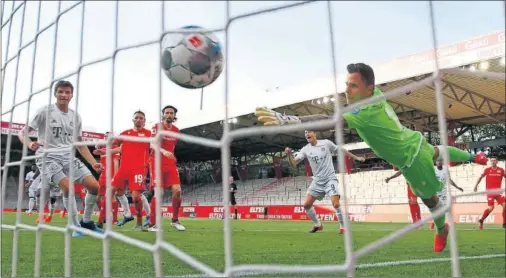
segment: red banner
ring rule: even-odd
[[[1,124],[1,134],[9,134],[15,135],[19,133],[25,126],[25,124],[15,123],[6,122],[2,121]],[[84,131],[82,131],[81,135],[84,141],[91,141],[100,140],[104,138],[104,134],[100,133]],[[33,131],[29,133],[30,138],[31,137],[37,137],[37,131]]]
[[[276,179],[282,179],[282,173],[281,164],[282,158],[273,156],[273,166],[275,174]]]
[[[307,178],[308,177],[312,176],[312,170],[309,162],[308,159],[305,159],[304,161],[304,165]]]
[[[407,204],[398,204],[394,205],[351,205],[347,207],[348,215],[351,222],[411,223],[411,218],[408,206]],[[485,203],[467,203],[465,204],[454,204],[453,209],[454,218],[457,223],[471,223],[476,224],[480,218],[483,210],[488,205]],[[268,209],[267,219],[278,220],[309,220],[302,206],[284,205],[276,205],[272,206],[266,206]],[[193,218],[222,219],[224,214],[223,206],[182,206],[180,210],[179,216]],[[264,219],[264,206],[237,206],[238,212],[238,218],[245,219]],[[334,209],[331,205],[316,205],[315,208],[318,218],[322,221],[337,221],[337,217]],[[502,224],[502,212],[496,209],[485,221],[485,223],[494,224]],[[166,206],[162,208],[162,217],[172,217],[172,206]],[[421,209],[422,217],[428,217],[430,213],[426,207],[421,205]],[[3,209],[7,212],[14,212],[16,209]],[[135,212],[135,208],[132,206],[130,211]],[[234,209],[230,207],[231,217]]]

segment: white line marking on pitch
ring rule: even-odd
[[[418,264],[446,262],[450,262],[451,258],[444,257],[446,258],[419,259],[414,260],[394,261],[387,261],[383,262],[371,263],[360,264],[356,266],[356,269],[364,269],[376,267],[398,266],[403,265]],[[470,256],[460,256],[458,260],[465,260],[488,259],[495,258],[506,257],[506,254],[488,254],[490,255]],[[251,271],[245,271],[238,273],[234,273],[234,276],[243,276],[252,275],[267,274],[263,273]],[[170,276],[164,276],[169,278],[172,277],[208,277],[204,274],[186,274],[188,275]]]
[[[239,230],[233,230],[232,232],[236,233],[245,232],[301,232],[305,233],[305,230],[297,229],[287,229],[283,230],[273,229],[267,229],[263,230],[255,229],[256,230],[248,229],[241,229]],[[370,232],[374,231],[379,232],[394,232],[400,229],[352,229],[352,231],[365,232]],[[196,230],[187,229],[186,232],[195,232],[218,233],[223,233],[223,230],[205,229],[194,229]],[[461,229],[457,228],[457,231],[478,231],[478,228],[469,228]],[[123,232],[128,233],[133,232],[137,232],[139,231],[126,230],[122,230],[122,228],[116,228],[115,231]],[[485,232],[488,230],[503,230],[503,228],[487,228],[479,232]],[[426,229],[414,230],[417,231],[432,231],[427,229]],[[124,229],[129,229],[128,227]]]

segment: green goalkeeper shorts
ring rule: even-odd
[[[427,143],[426,139],[424,138],[418,154],[414,159],[410,167],[401,168],[400,170],[403,175],[409,184],[414,194],[422,199],[429,199],[444,188],[444,184],[439,181],[436,176],[433,157],[435,152],[433,146]]]

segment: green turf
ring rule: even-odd
[[[345,258],[344,237],[337,233],[337,223],[326,223],[323,231],[315,234],[306,233],[311,226],[309,221],[272,221],[238,220],[232,222],[233,234],[233,264],[319,264],[317,265],[343,263]],[[167,241],[218,271],[224,271],[223,222],[218,220],[181,219],[188,231],[179,232],[170,228],[168,220],[164,219],[165,226],[164,236]],[[413,231],[389,245],[361,258],[358,264],[421,259],[450,258],[449,249],[437,254],[432,251],[434,233],[427,226]],[[476,225],[458,224],[459,255],[464,256],[476,256],[505,253],[505,231],[498,225],[487,225],[485,230],[478,231]],[[154,276],[153,255],[149,252],[116,240],[111,240],[110,258],[111,276]],[[71,259],[73,276],[102,276],[103,263],[102,252],[103,248],[102,241],[88,236],[80,238],[72,238]],[[356,276],[451,276],[451,262],[439,262],[396,266],[379,266],[357,269]],[[56,232],[43,231],[42,238],[41,276],[64,276],[64,235]],[[356,250],[404,226],[401,224],[353,223],[353,248]],[[496,258],[460,260],[462,276],[505,276],[505,268],[504,257]],[[23,230],[19,234],[18,276],[32,276],[34,271],[35,243],[35,232]],[[196,274],[200,273],[163,250],[163,276]],[[13,231],[2,230],[1,255],[2,277],[11,275]],[[114,230],[137,239],[154,244],[155,233],[131,232],[132,223]],[[5,213],[4,224],[14,224],[15,214]],[[66,225],[66,219],[60,219],[58,215],[51,224],[61,226]],[[35,216],[30,217],[23,215],[23,220],[27,225],[35,222]],[[332,273],[306,276],[344,276],[344,274]],[[294,276],[289,274],[276,276]]]

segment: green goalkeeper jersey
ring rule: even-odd
[[[404,127],[400,122],[393,108],[387,102],[385,98],[374,103],[365,105],[355,109],[351,112],[345,113],[343,116],[350,128],[354,128],[365,143],[367,143],[374,153],[391,164],[400,168],[405,166],[409,167],[418,153],[423,140],[422,134]],[[380,89],[375,88],[373,96],[379,96],[383,95]]]

